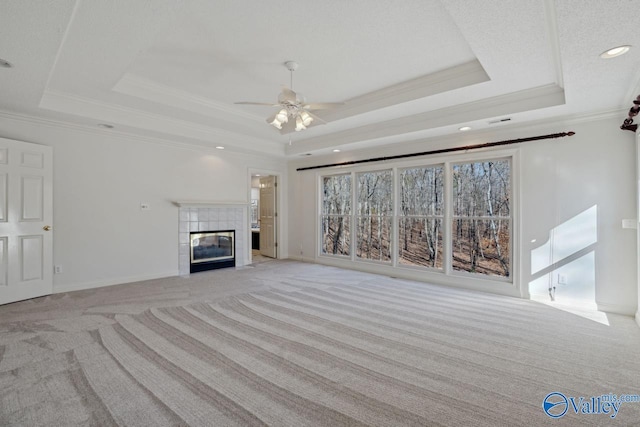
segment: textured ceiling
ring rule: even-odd
[[[10,69],[0,68],[0,113],[53,120],[94,128],[100,122],[114,125],[113,132],[204,146],[224,145],[231,150],[289,156],[310,152],[325,153],[336,147],[344,150],[405,142],[455,133],[460,126],[469,125],[475,130],[487,129],[494,120],[511,116],[513,125],[548,118],[621,111],[621,120],[640,88],[640,37],[631,0],[518,0],[517,7],[499,0],[384,0],[323,0],[282,0],[276,4],[264,1],[198,0],[8,0],[0,3],[0,57],[15,65]],[[273,108],[233,104],[237,101],[275,102],[283,84],[288,86],[290,77],[283,63],[291,59],[301,64],[294,74],[294,89],[304,94],[309,102],[345,102],[344,106],[318,114],[329,123],[284,136],[264,122]],[[622,44],[637,45],[628,55],[610,60],[597,57],[604,50]]]

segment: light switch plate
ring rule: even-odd
[[[622,222],[622,228],[627,229],[637,229],[637,220],[633,219],[623,219]]]

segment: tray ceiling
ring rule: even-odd
[[[340,1],[284,0],[275,5],[262,1],[136,0],[85,1],[61,0],[50,2],[26,0],[3,2],[0,7],[0,57],[11,62],[14,68],[0,69],[0,109],[6,113],[93,127],[102,122],[115,126],[107,131],[210,147],[223,144],[232,150],[286,156],[397,143],[456,133],[461,125],[484,130],[495,120],[509,116],[515,124],[541,119],[626,110],[639,87],[640,42],[629,1],[522,0],[515,9],[497,0],[469,1],[457,0]],[[264,120],[275,111],[270,107],[235,105],[236,101],[275,102],[283,84],[289,85],[289,73],[282,63],[291,59],[301,64],[294,76],[294,89],[313,102],[345,102],[343,106],[320,115],[328,124],[282,136]],[[610,60],[599,59],[600,52],[621,44],[638,45],[628,55]]]

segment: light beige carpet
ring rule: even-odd
[[[605,414],[574,414],[572,410],[556,421],[544,414],[541,401],[554,390],[576,398],[612,394],[640,394],[640,330],[631,318],[610,315],[608,326],[533,302],[424,284],[293,261],[273,261],[238,270],[229,269],[94,290],[61,294],[0,307],[0,424],[33,426],[112,425],[274,426],[413,425],[489,426],[538,425],[640,425],[640,403],[624,403],[613,421]]]

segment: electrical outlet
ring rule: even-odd
[[[61,274],[63,271],[63,269],[61,265],[55,265],[54,268],[54,274]]]
[[[150,205],[147,203],[141,203],[140,205],[140,209],[143,210],[150,210]]]
[[[561,285],[567,285],[567,276],[564,274],[558,274],[558,284]]]

